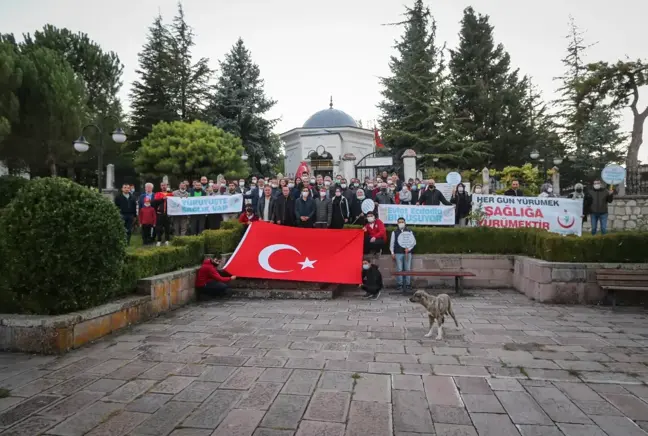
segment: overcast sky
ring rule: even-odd
[[[327,107],[331,94],[336,108],[343,110],[356,119],[373,120],[379,116],[376,106],[380,99],[379,77],[389,74],[388,63],[394,40],[400,36],[403,29],[383,24],[399,21],[405,5],[414,1],[384,0],[331,0],[314,2],[307,0],[183,0],[185,14],[196,35],[195,57],[208,57],[214,69],[239,36],[243,38],[265,80],[267,94],[279,102],[269,116],[280,118],[276,131],[280,133],[302,125],[311,114]],[[586,31],[586,41],[599,43],[589,50],[589,61],[647,57],[645,31],[648,2],[644,0],[616,0],[612,3],[599,0],[475,0],[471,2],[438,0],[427,2],[438,23],[438,40],[453,48],[457,43],[462,10],[471,4],[478,12],[490,15],[497,42],[502,42],[511,56],[513,65],[532,77],[547,99],[555,98],[554,91],[558,85],[552,79],[563,71],[560,60],[565,54],[569,14],[573,15],[578,25]],[[176,12],[176,0],[0,0],[0,31],[20,34],[38,29],[47,23],[87,33],[105,49],[117,52],[125,67],[121,95],[125,108],[129,106],[128,94],[138,63],[137,55],[145,41],[149,26],[159,10],[168,23]],[[623,126],[629,130],[631,118],[627,109]],[[644,146],[640,154],[644,161],[648,160],[648,144]],[[643,108],[648,102],[648,89],[644,89]]]

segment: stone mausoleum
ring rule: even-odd
[[[285,144],[285,168],[286,176],[293,178],[301,162],[307,162],[315,175],[331,175],[342,174],[347,178],[355,177],[355,164],[367,155],[375,152],[374,131],[360,127],[350,115],[341,110],[334,108],[332,98],[328,108],[317,112],[307,119],[303,126],[288,131],[279,135]]]

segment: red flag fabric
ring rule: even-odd
[[[377,148],[384,148],[384,144],[383,144],[381,139],[377,128],[374,128],[374,135],[375,143]]]
[[[230,258],[224,268],[229,274],[245,278],[348,284],[362,284],[361,280],[364,234],[362,230],[342,230],[297,228],[277,225],[261,221],[250,223],[235,252]]]

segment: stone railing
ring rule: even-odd
[[[185,304],[194,299],[195,295],[194,287],[196,268],[188,268],[139,280],[137,295],[125,298],[90,309],[58,316],[24,315],[0,314],[0,350],[11,350],[52,354],[64,352],[100,338],[135,323],[141,322]]]

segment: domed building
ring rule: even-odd
[[[333,108],[332,97],[328,108],[317,112],[308,118],[302,127],[290,130],[280,135],[285,144],[285,169],[287,177],[293,178],[302,161],[310,165],[313,174],[333,177],[339,173],[348,179],[355,177],[355,164],[365,156],[375,151],[374,136],[373,130],[361,128],[350,115],[341,110]]]

